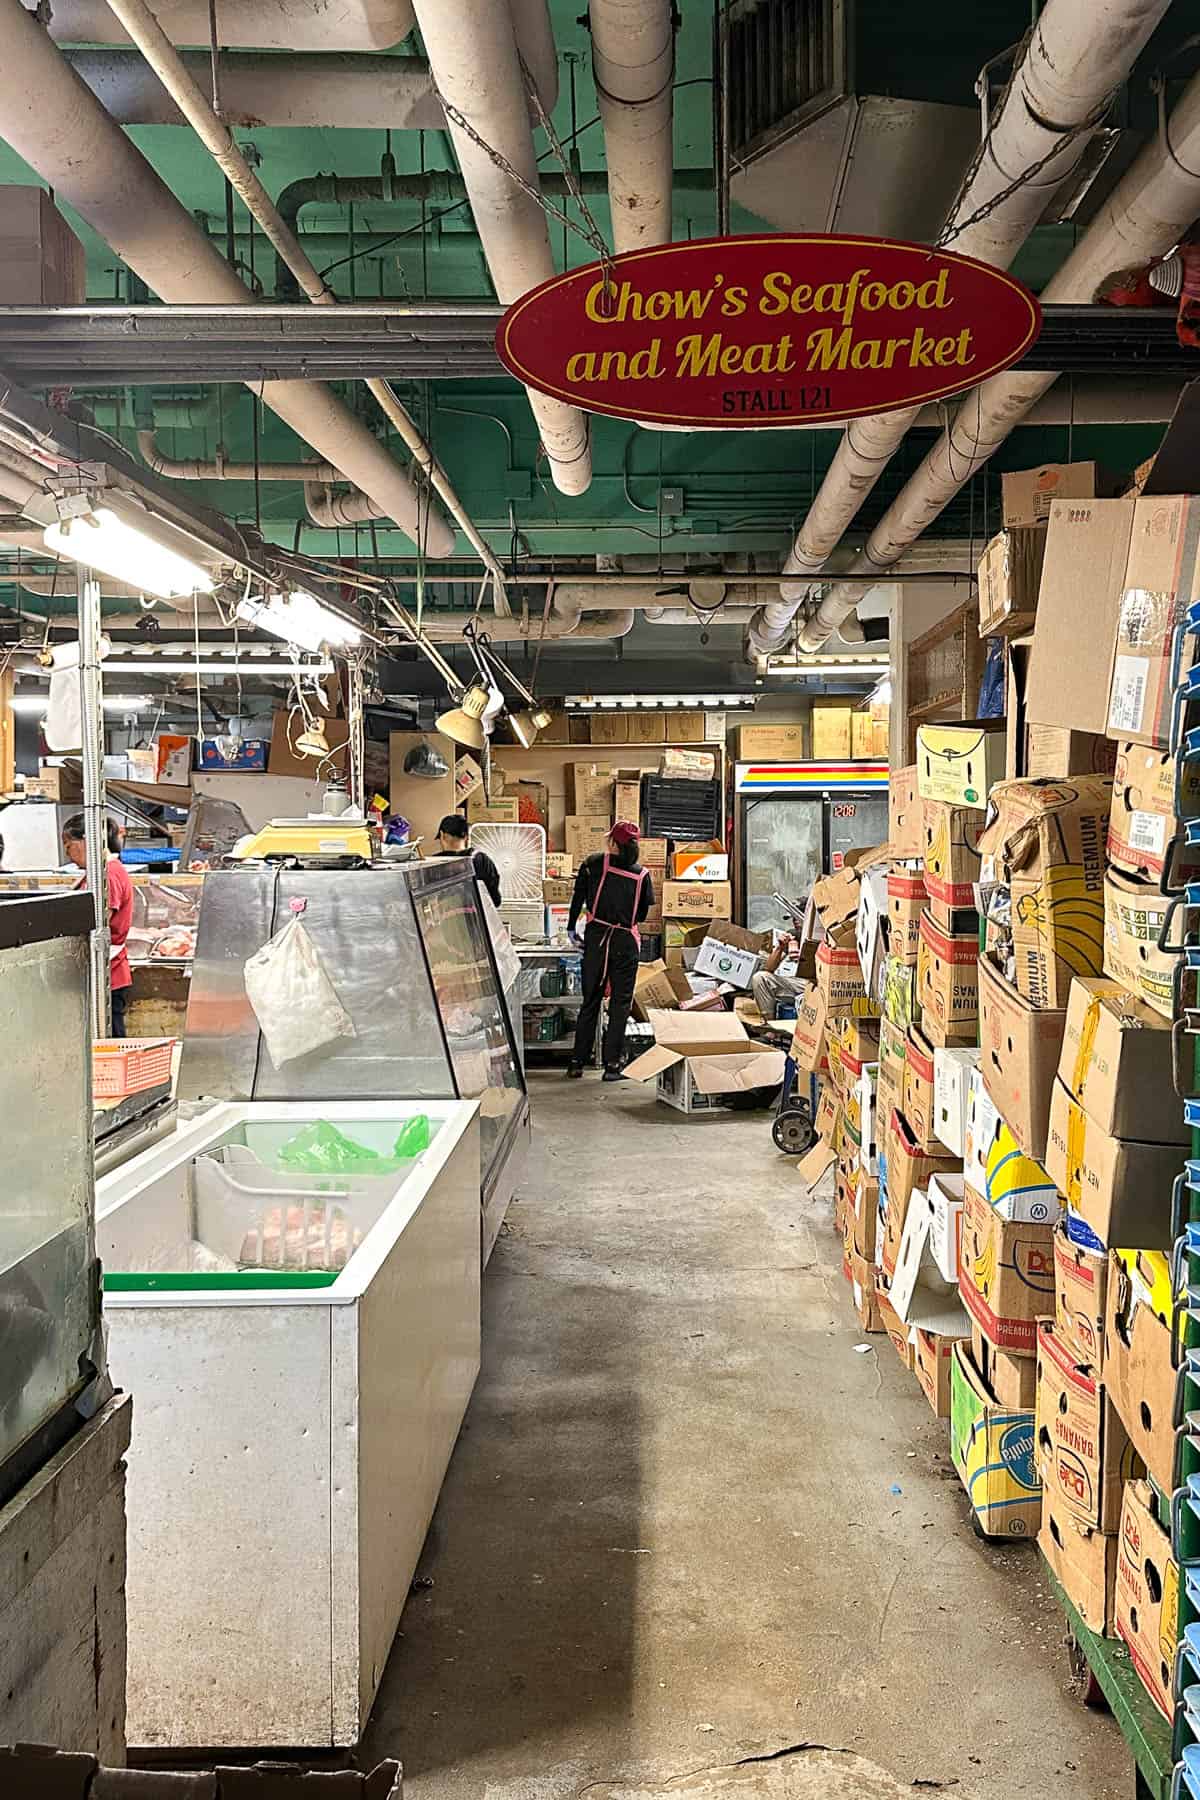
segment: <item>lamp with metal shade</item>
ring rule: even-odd
[[[526,708],[518,711],[509,710],[508,719],[518,743],[524,748],[531,748],[540,732],[549,726],[553,718],[552,712],[537,700],[530,688],[518,678],[509,665],[500,657],[487,634],[476,634],[469,624],[465,632],[477,662],[482,658],[492,679],[497,679],[502,676],[526,703]]]
[[[482,719],[494,700],[491,687],[480,680],[474,680],[462,694],[459,706],[442,713],[437,719],[436,728],[459,744],[477,750],[483,749],[485,734]]]

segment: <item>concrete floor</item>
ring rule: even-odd
[[[557,1800],[602,1786],[605,1800],[753,1789],[753,1800],[882,1800],[946,1787],[963,1800],[1130,1800],[1132,1768],[1111,1720],[1086,1713],[1068,1687],[1061,1616],[1046,1595],[1036,1549],[980,1544],[948,1457],[947,1435],[883,1336],[864,1355],[826,1200],[806,1198],[793,1163],[773,1152],[766,1114],[686,1119],[632,1085],[569,1084],[550,1074],[532,1077],[535,1157],[485,1278],[484,1365],[422,1561],[431,1586],[413,1593],[381,1687],[365,1751],[402,1757],[409,1800]]]

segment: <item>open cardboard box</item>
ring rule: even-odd
[[[648,1009],[648,1019],[655,1036],[654,1046],[625,1067],[626,1078],[643,1083],[656,1080],[660,1073],[680,1063],[687,1063],[695,1089],[706,1095],[735,1094],[782,1083],[785,1058],[782,1050],[761,1051],[753,1047],[742,1023],[733,1014]]]

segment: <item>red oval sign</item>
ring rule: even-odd
[[[599,263],[569,271],[533,289],[505,312],[495,339],[501,361],[525,384],[591,411],[654,424],[720,429],[821,423],[912,406],[970,388],[1018,360],[1040,331],[1041,312],[1036,298],[1009,274],[953,252],[895,240],[838,236],[771,234],[700,240],[633,252],[613,259],[609,286]]]

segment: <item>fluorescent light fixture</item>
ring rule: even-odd
[[[190,538],[137,509],[105,502],[89,511],[46,525],[42,539],[49,550],[141,591],[163,599],[181,598],[196,592],[211,593],[215,584],[210,574],[196,558]]]
[[[206,658],[203,653],[199,659],[177,656],[120,658],[116,665],[122,675],[183,674],[232,679],[239,674],[243,676],[324,677],[335,673],[335,665],[329,657],[297,663],[289,660],[269,660],[253,659],[240,663],[233,658],[223,661]]]
[[[564,702],[566,709],[586,711],[611,707],[636,708],[725,709],[754,706],[757,697],[751,692],[734,694],[712,695],[629,695],[615,696],[569,695]]]
[[[9,708],[12,713],[23,715],[40,715],[46,713],[48,702],[47,695],[17,694],[11,697],[9,701]]]
[[[349,648],[361,643],[362,633],[358,628],[322,603],[306,590],[294,588],[286,598],[275,593],[265,598],[249,598],[238,603],[235,610],[238,617],[250,625],[268,631],[306,651],[317,652],[327,646],[335,648]]]

